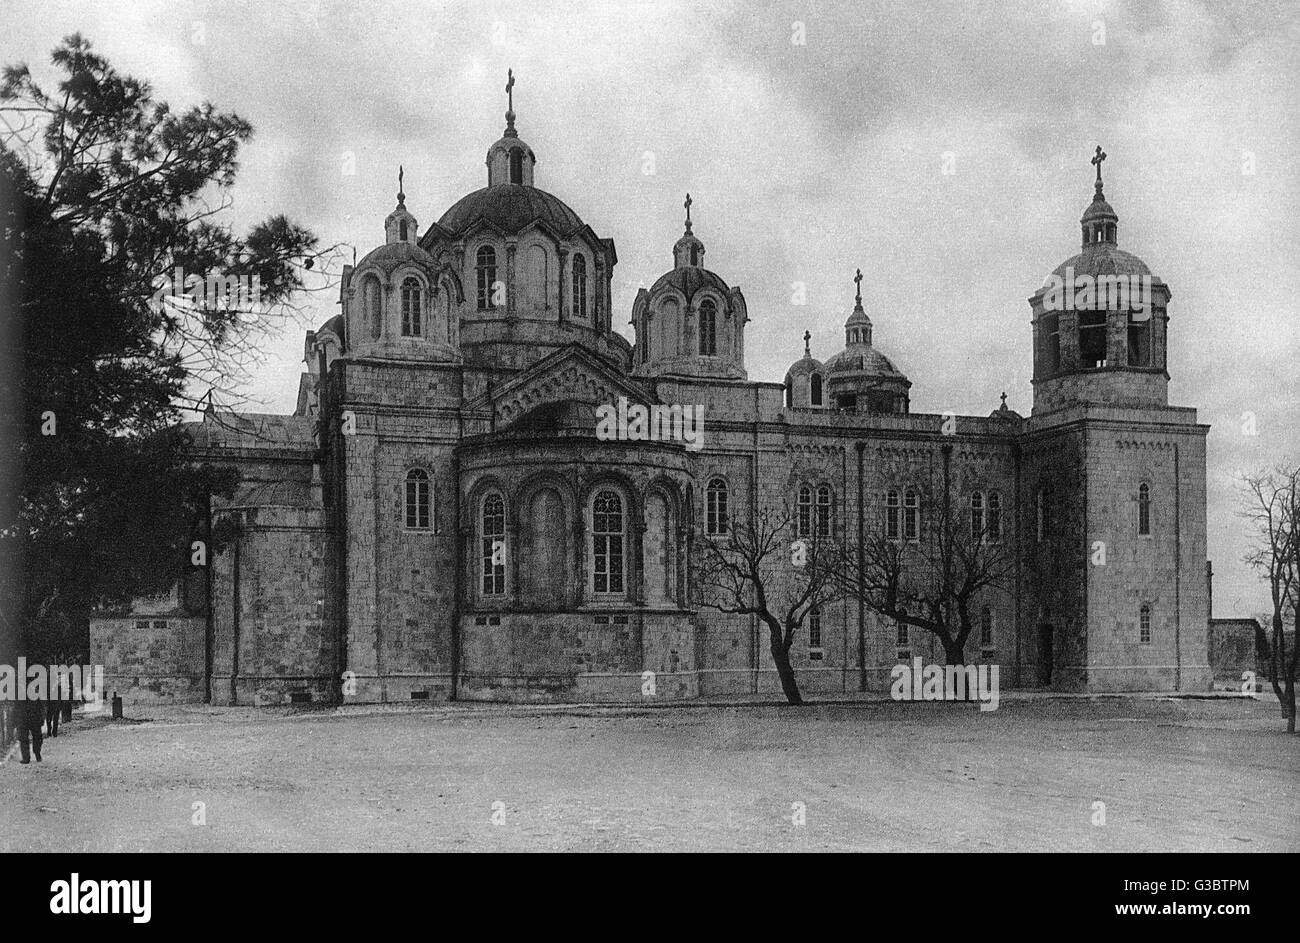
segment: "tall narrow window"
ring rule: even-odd
[[[430,529],[430,479],[428,473],[421,469],[412,469],[407,473],[405,483],[405,525],[407,529]]]
[[[993,614],[990,606],[985,606],[981,608],[980,617],[980,636],[979,643],[981,648],[988,649],[993,647]]]
[[[371,337],[376,340],[380,337],[382,320],[382,292],[381,285],[378,279],[374,277],[369,277],[365,279],[364,290],[364,309]]]
[[[1148,604],[1144,604],[1140,607],[1139,620],[1139,640],[1141,644],[1150,644],[1152,640],[1151,621],[1151,608]]]
[[[494,306],[494,288],[497,278],[496,254],[494,248],[490,246],[482,246],[476,253],[477,305],[478,310],[491,310]]]
[[[621,497],[614,490],[601,490],[594,496],[592,504],[592,549],[593,589],[595,593],[606,595],[624,593],[624,526],[623,505]]]
[[[910,644],[908,624],[899,619],[895,620],[896,632],[896,645],[900,647],[905,647]]]
[[[1129,313],[1127,334],[1128,342],[1128,365],[1141,367],[1151,366],[1151,337],[1153,320],[1151,309],[1147,308],[1143,311]]]
[[[904,536],[906,540],[913,541],[919,540],[920,524],[920,503],[918,493],[908,490],[904,498]]]
[[[491,493],[484,498],[481,515],[480,537],[481,541],[481,593],[486,596],[502,595],[505,591],[506,559],[506,537],[504,500],[499,493]]]
[[[1093,368],[1105,365],[1107,353],[1107,315],[1105,311],[1084,310],[1079,312],[1079,339],[1080,365],[1085,368]]]
[[[726,535],[729,529],[728,518],[728,491],[726,483],[721,478],[714,478],[708,484],[706,490],[706,510],[705,531],[707,535]]]
[[[421,313],[421,287],[419,281],[413,277],[408,277],[402,281],[401,290],[402,325],[401,330],[402,336],[420,336],[422,332]]]
[[[983,540],[985,535],[985,510],[983,494],[977,491],[972,493],[970,497],[970,522],[972,542],[977,543]]]
[[[717,309],[714,300],[705,298],[701,303],[699,309],[699,354],[704,355],[717,355]]]
[[[822,648],[822,631],[821,614],[819,609],[815,607],[809,611],[809,647],[813,649],[818,649]]]
[[[807,484],[801,484],[798,490],[796,525],[796,537],[805,538],[811,536],[812,530],[811,526],[813,501],[812,488]]]
[[[816,523],[816,537],[821,538],[830,537],[832,532],[833,500],[831,488],[827,485],[822,485],[817,488]]]
[[[408,240],[408,220],[402,219],[399,224],[399,239],[404,242]]]
[[[1148,483],[1144,482],[1139,485],[1138,502],[1138,533],[1144,536],[1151,535],[1150,500],[1150,487]]]
[[[585,257],[580,254],[575,254],[572,263],[572,317],[585,319],[587,315],[587,273]]]
[[[1060,368],[1060,348],[1059,315],[1055,314],[1044,315],[1041,321],[1041,328],[1043,336],[1043,369],[1047,375],[1055,374]]]
[[[823,401],[822,377],[819,373],[813,372],[810,378],[810,404],[813,406],[823,406]]]
[[[987,496],[986,521],[986,533],[989,540],[995,542],[1001,540],[1000,493],[992,490]]]
[[[786,407],[793,407],[793,379],[787,378],[785,382],[785,388],[784,399]]]
[[[901,510],[900,495],[898,491],[892,490],[887,493],[886,500],[886,538],[892,540],[899,540],[901,531]]]
[[[523,157],[522,150],[516,147],[511,149],[509,155],[509,167],[510,183],[519,185],[523,184]]]

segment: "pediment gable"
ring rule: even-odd
[[[489,398],[498,429],[509,425],[547,403],[576,402],[598,406],[602,404],[616,404],[622,396],[630,403],[652,404],[656,400],[634,383],[607,365],[604,361],[580,347],[569,346],[554,353],[503,384],[492,392]]]

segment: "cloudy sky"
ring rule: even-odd
[[[814,354],[824,359],[840,349],[858,266],[877,344],[912,378],[914,411],[987,414],[1005,389],[1012,409],[1029,412],[1031,360],[1028,297],[1052,268],[1078,250],[1078,218],[1091,196],[1093,147],[1106,148],[1106,195],[1120,217],[1119,239],[1171,287],[1170,402],[1197,407],[1209,425],[1209,554],[1216,567],[1215,616],[1254,613],[1267,603],[1260,585],[1243,566],[1236,479],[1242,472],[1300,456],[1300,306],[1297,301],[1300,14],[1293,2],[1047,2],[641,3],[191,2],[72,3],[55,0],[1,0],[0,62],[25,61],[47,76],[49,52],[63,35],[79,29],[122,71],[148,80],[176,108],[209,100],[252,121],[257,135],[245,151],[230,220],[240,227],[279,211],[362,254],[379,241],[403,163],[408,206],[425,225],[486,179],[484,152],[503,130],[505,69],[515,69],[518,128],[538,156],[536,183],[568,202],[599,234],[616,240],[615,326],[624,332],[636,290],[669,268],[687,191],[711,268],[745,291],[752,319],[746,344],[751,378],[779,382],[810,329]],[[269,339],[250,397],[266,412],[292,411],[303,350],[300,326]],[[334,293],[311,301],[316,323],[334,313]],[[806,284],[807,304],[792,303],[794,283]],[[1242,432],[1247,412],[1255,414],[1257,435]]]

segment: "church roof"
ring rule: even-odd
[[[669,271],[656,280],[650,291],[652,295],[663,286],[670,285],[677,288],[689,301],[700,288],[709,287],[714,288],[725,297],[729,293],[730,289],[721,277],[709,270],[693,266],[683,266]]]
[[[810,355],[805,355],[803,358],[791,365],[786,374],[786,380],[810,375],[815,372],[824,372],[824,366],[821,361],[811,357]]]
[[[866,373],[870,375],[905,378],[888,357],[869,345],[853,345],[833,357],[825,365],[828,374]]]
[[[1084,250],[1057,266],[1053,274],[1064,277],[1067,267],[1072,268],[1074,275],[1144,275],[1148,276],[1152,273],[1146,263],[1133,254],[1120,249],[1112,243],[1098,243],[1087,246]]]
[[[567,235],[583,227],[583,222],[573,210],[557,197],[539,188],[517,184],[496,184],[470,193],[451,207],[438,222],[439,227],[451,233],[461,233],[480,220],[485,220],[504,233],[517,233],[536,221],[544,222],[559,234]]]
[[[428,252],[412,242],[394,241],[380,246],[368,253],[357,265],[358,270],[367,265],[374,264],[387,272],[391,272],[402,264],[413,261],[426,266],[435,266],[436,262]]]

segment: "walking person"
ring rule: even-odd
[[[42,762],[42,754],[44,711],[42,703],[38,701],[20,700],[16,706],[15,716],[20,747],[20,764],[29,764],[33,752],[37,763]]]

